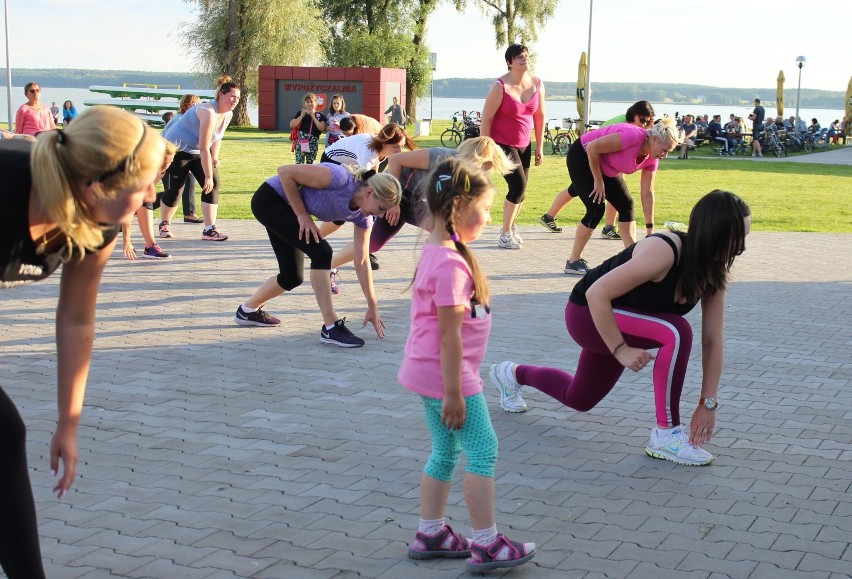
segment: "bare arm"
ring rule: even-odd
[[[425,170],[429,168],[430,155],[428,149],[418,149],[420,150],[408,151],[395,154],[388,157],[388,163],[386,172],[399,179],[403,168],[418,169]]]
[[[701,397],[717,398],[720,379],[724,363],[724,318],[725,296],[722,292],[715,295],[703,298],[701,302],[702,308],[702,378]],[[690,425],[690,442],[697,446],[707,443],[712,437],[715,421],[715,411],[711,411],[702,406],[698,406],[693,415]]]
[[[535,156],[535,165],[538,166],[543,162],[543,149],[544,143],[543,134],[543,130],[545,122],[545,87],[543,81],[537,80],[540,84],[538,93],[539,103],[536,113],[533,114],[534,129],[536,141]]]
[[[321,165],[312,165],[302,164],[300,165],[285,165],[278,168],[278,175],[288,202],[296,215],[300,225],[299,240],[304,235],[305,243],[310,243],[311,234],[317,243],[321,238],[320,232],[306,208],[299,187],[303,185],[316,189],[324,189],[330,186],[332,179],[331,170]]]
[[[59,472],[59,459],[63,464],[63,473],[53,490],[61,498],[72,485],[75,477],[78,457],[77,444],[77,431],[82,409],[94,338],[95,316],[97,293],[103,269],[114,248],[116,241],[114,241],[95,254],[88,255],[81,261],[71,260],[62,267],[59,299],[56,316],[56,336],[58,368],[57,428],[50,445],[50,469],[55,472]]]
[[[300,115],[290,121],[289,125],[291,129],[291,130],[297,128],[301,125],[303,119],[306,113],[306,112],[303,108]]]
[[[652,224],[652,226],[646,228],[646,235],[651,235],[654,231],[653,223],[654,223],[655,198],[654,193],[654,187],[656,171],[652,171],[644,168],[641,175],[641,199],[644,217],[646,224]]]
[[[353,242],[354,254],[353,263],[359,283],[367,302],[367,309],[362,327],[371,321],[379,338],[384,338],[384,331],[385,327],[378,310],[376,294],[372,278],[371,266],[369,260],[369,242],[371,229],[363,229],[356,226],[354,230],[354,238]]]
[[[625,339],[617,325],[611,301],[646,282],[662,280],[674,262],[674,256],[669,245],[662,239],[651,237],[639,241],[634,249],[632,259],[601,277],[587,290],[586,296],[591,314],[597,330],[610,351],[616,350],[615,358],[626,368],[637,371],[655,357],[643,349],[631,347],[624,343]]]
[[[462,324],[464,316],[464,306],[442,306],[437,308],[440,332],[440,360],[444,392],[441,421],[448,428],[453,430],[462,428],[466,417],[466,407],[462,391],[461,379],[462,357]]]
[[[202,167],[205,177],[205,181],[202,187],[203,193],[209,193],[213,188],[213,158],[211,149],[212,145],[212,137],[216,114],[210,107],[195,107],[199,120],[199,140],[198,145],[200,152],[200,158]]]
[[[490,136],[490,128],[494,117],[502,102],[503,94],[503,90],[502,86],[499,82],[495,82],[489,90],[487,94],[482,113],[482,119],[480,129],[480,136]]]

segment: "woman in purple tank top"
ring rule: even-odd
[[[534,127],[536,139],[535,166],[541,165],[543,158],[543,137],[545,90],[542,80],[529,72],[529,55],[526,47],[519,44],[511,44],[506,51],[505,58],[509,71],[498,79],[488,92],[482,113],[481,135],[490,137],[502,147],[511,160],[517,164],[518,168],[504,177],[509,187],[503,207],[503,222],[498,247],[506,249],[520,249],[522,241],[515,224],[525,194],[531,158],[531,134]]]

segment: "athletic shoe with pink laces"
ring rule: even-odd
[[[228,239],[228,236],[223,234],[219,232],[215,225],[214,225],[209,228],[203,230],[202,236],[202,240],[207,241],[224,241]]]
[[[471,557],[465,561],[468,572],[479,573],[495,569],[513,567],[518,566],[532,559],[535,554],[535,543],[519,543],[511,540],[501,533],[499,533],[496,540],[489,545],[481,545],[474,543],[470,544]]]
[[[433,536],[417,531],[414,542],[409,546],[408,553],[410,558],[419,560],[441,558],[459,558],[471,556],[471,541],[454,532],[449,525],[445,525],[439,533]]]

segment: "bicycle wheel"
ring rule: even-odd
[[[572,141],[570,137],[567,134],[563,133],[557,136],[555,143],[555,148],[560,156],[565,156],[567,153]]]
[[[454,148],[458,146],[462,140],[462,136],[459,131],[451,127],[447,129],[442,133],[440,138],[442,145],[447,148]]]
[[[804,139],[804,150],[808,153],[812,152],[814,147],[814,142],[810,138],[806,137]]]

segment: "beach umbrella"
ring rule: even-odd
[[[782,69],[777,78],[777,116],[783,116],[784,112],[784,87],[785,77]]]
[[[845,97],[846,98],[845,105],[845,111],[846,123],[845,127],[847,136],[852,136],[852,76],[850,79],[847,89]]]
[[[576,97],[577,109],[581,122],[578,128],[581,135],[585,132],[585,126],[588,121],[585,117],[585,109],[587,82],[587,74],[588,64],[587,53],[583,52],[580,58],[578,68],[578,78],[576,86]]]

